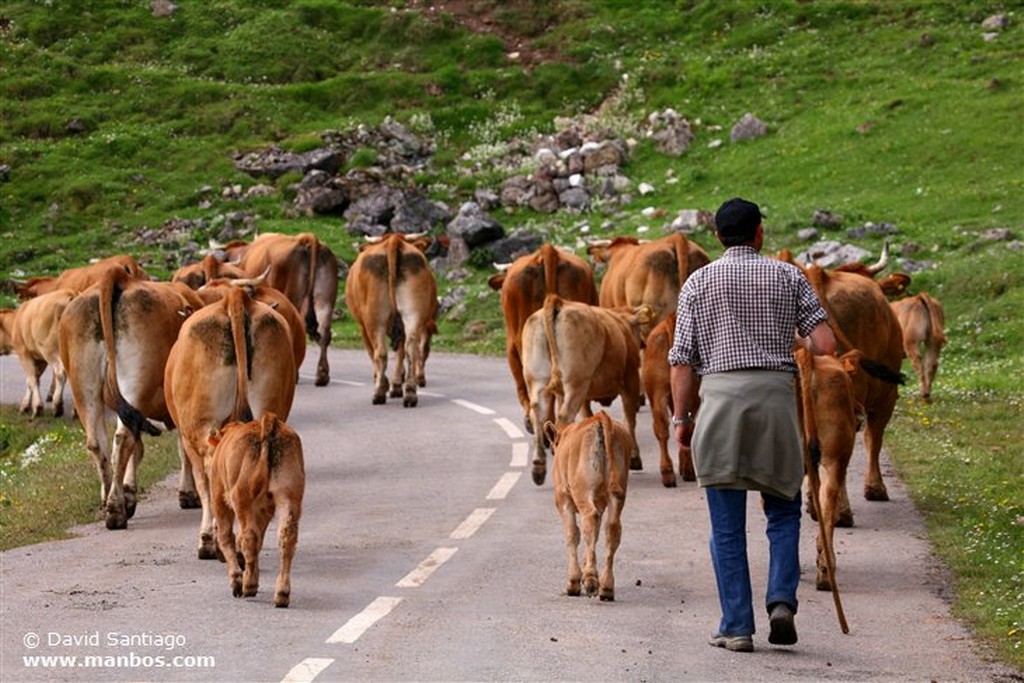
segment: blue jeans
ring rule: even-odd
[[[711,524],[709,544],[722,614],[717,633],[730,636],[753,635],[755,628],[746,537],[746,490],[705,488]],[[769,610],[775,603],[784,602],[791,606],[795,612],[797,608],[796,592],[799,581],[799,546],[801,499],[800,493],[791,500],[762,493],[766,518],[766,534],[769,541],[770,555],[765,607]]]

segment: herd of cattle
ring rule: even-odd
[[[315,385],[329,383],[328,349],[338,288],[338,262],[331,250],[310,232],[294,236],[270,233],[249,242],[234,242],[177,272],[169,283],[153,281],[131,256],[121,255],[17,285],[20,306],[0,311],[0,353],[16,352],[25,369],[27,388],[19,409],[37,416],[44,408],[40,377],[51,366],[50,396],[56,416],[63,413],[63,387],[66,381],[101,483],[101,503],[109,529],[125,528],[136,507],[136,469],[143,455],[142,435],[176,428],[181,459],[179,505],[202,508],[197,555],[225,560],[234,596],[255,595],[258,585],[258,556],[268,524],[277,510],[281,562],[274,604],[288,606],[290,565],[297,538],[304,486],[302,442],[287,422],[308,336],[320,346]],[[549,244],[498,269],[488,284],[501,293],[508,363],[528,429],[536,441],[531,473],[536,484],[545,482],[547,447],[553,449],[555,502],[563,518],[569,554],[568,593],[614,598],[612,561],[620,536],[628,470],[643,468],[636,437],[636,414],[643,400],[649,402],[664,487],[678,484],[669,449],[671,402],[667,353],[672,341],[677,293],[689,274],[710,261],[706,251],[684,235],[675,233],[652,242],[623,237],[592,242],[587,251],[605,270],[598,289],[591,262]],[[807,492],[819,505],[825,539],[818,538],[818,587],[830,589],[823,556],[834,526],[853,525],[844,477],[861,424],[868,458],[863,495],[870,500],[888,499],[879,464],[882,436],[895,408],[902,358],[909,355],[927,401],[944,340],[941,304],[924,293],[905,298],[909,278],[901,273],[875,280],[888,261],[887,250],[875,266],[801,267],[823,303],[844,354],[839,358],[798,355],[807,464],[820,474],[820,490]],[[345,303],[359,325],[373,368],[373,404],[401,397],[405,407],[416,407],[438,312],[437,282],[424,254],[431,240],[422,234],[388,234],[365,243],[345,279]],[[607,557],[599,581],[594,547],[606,508]],[[591,410],[591,401],[606,405],[619,398],[626,424]],[[678,473],[687,482],[695,479],[690,449],[678,448]],[[579,565],[577,516],[581,517],[586,551],[582,572]],[[396,357],[390,380],[387,371],[389,345]],[[114,434],[108,434],[107,418],[116,415]],[[776,256],[793,263],[787,251]]]

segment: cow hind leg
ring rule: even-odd
[[[598,578],[597,567],[596,551],[601,521],[602,512],[590,504],[588,509],[581,510],[582,533],[584,548],[584,563],[582,575],[583,587],[587,595],[592,597],[598,593],[600,583]]]
[[[582,573],[579,562],[578,551],[580,539],[580,532],[576,520],[577,510],[567,492],[558,496],[558,508],[562,518],[565,538],[565,546],[567,562],[567,576],[566,593],[570,596],[579,596],[581,592],[581,585]]]
[[[601,601],[615,601],[615,584],[613,567],[615,555],[620,544],[622,530],[621,515],[625,500],[625,493],[613,493],[610,498],[608,508],[606,512],[607,517],[606,532],[606,557],[600,580],[599,597]]]
[[[247,597],[253,597],[258,593],[259,575],[258,559],[261,542],[258,535],[257,520],[254,520],[251,512],[244,513],[240,510],[238,515],[240,530],[239,536],[242,554],[244,558],[244,567],[242,579],[242,596]]]
[[[280,556],[280,567],[275,586],[275,594],[274,601],[275,607],[285,608],[289,606],[291,589],[290,578],[291,566],[298,538],[299,511],[287,503],[282,510],[278,531],[278,541]]]
[[[198,494],[196,490],[196,486],[190,461],[186,454],[183,444],[179,436],[178,445],[178,449],[180,465],[178,493],[179,509],[195,509],[201,507],[201,502]]]
[[[882,414],[872,414],[868,416],[863,438],[868,459],[864,479],[864,499],[872,501],[888,501],[889,497],[882,476],[880,466],[880,454],[882,443],[882,434],[892,412],[892,406]]]
[[[216,524],[217,545],[225,562],[230,586],[234,597],[242,597],[242,564],[239,562],[236,539],[233,528],[234,524],[234,512],[224,499],[222,492],[215,492],[212,498],[213,512]]]
[[[63,366],[62,362],[58,361],[51,365],[52,371],[52,375],[49,393],[47,397],[47,402],[52,402],[55,417],[62,417],[64,413],[64,389],[67,379],[66,371]]]

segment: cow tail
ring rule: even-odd
[[[936,301],[931,298],[926,292],[919,292],[918,297],[924,306],[928,314],[929,326],[929,335],[937,344],[942,345],[946,343],[946,338],[944,334],[944,316],[941,308]]]
[[[309,248],[310,257],[307,288],[305,296],[306,304],[305,322],[307,334],[314,342],[319,342],[320,338],[314,305],[314,296],[320,243],[317,237],[311,233],[303,233],[299,237]]]
[[[231,420],[246,422],[253,420],[251,408],[248,402],[248,378],[250,371],[250,358],[248,342],[248,329],[251,321],[247,313],[248,296],[241,288],[229,288],[227,296],[227,310],[236,363],[236,392],[235,405]]]
[[[116,362],[115,318],[117,306],[123,293],[123,282],[128,276],[122,271],[116,270],[102,280],[98,306],[104,345],[106,353],[105,392],[114,404],[116,413],[123,424],[128,427],[135,439],[139,438],[142,432],[155,436],[161,434],[160,430],[150,423],[140,411],[126,400],[120,390],[117,379]]]
[[[279,428],[279,421],[275,414],[268,412],[261,417],[259,424],[259,443],[258,466],[254,468],[248,482],[250,500],[260,500],[266,493],[268,489],[273,470],[277,467],[277,460],[279,456],[279,449],[275,448],[275,442]]]
[[[206,284],[219,277],[220,262],[211,253],[205,257],[201,263],[204,280],[202,284]]]
[[[613,439],[613,433],[610,419],[606,412],[602,410],[597,415],[597,421],[595,425],[596,439],[597,443],[591,451],[589,463],[595,474],[598,475],[605,472],[609,463],[614,462]]]
[[[555,247],[548,243],[544,243],[540,249],[540,256],[543,268],[544,286],[544,292],[553,294],[558,292],[557,277],[557,270],[559,259],[557,251]]]
[[[405,338],[404,324],[399,311],[397,301],[397,291],[400,263],[399,259],[400,253],[405,242],[403,236],[391,236],[386,239],[386,248],[388,287],[391,315],[389,322],[389,335],[392,341],[392,350],[397,352],[404,344]]]
[[[821,453],[813,405],[812,383],[813,371],[813,363],[812,354],[800,348],[794,355],[798,366],[797,387],[797,405],[800,422],[804,433],[805,453],[805,468],[809,473],[812,469],[816,473],[821,460]],[[810,493],[816,497],[818,492],[814,490]],[[811,481],[817,481],[815,476]]]
[[[681,233],[676,233],[678,238],[674,240],[677,269],[680,289],[682,287],[689,275],[689,242],[685,235]]]
[[[545,297],[544,308],[544,316],[545,336],[547,340],[551,366],[551,376],[546,391],[554,395],[562,395],[561,375],[557,360],[558,352],[555,323],[563,301],[557,294],[549,294]]]

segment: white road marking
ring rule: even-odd
[[[330,378],[329,383],[334,384],[340,384],[350,386],[362,387],[367,385],[367,383],[347,380],[331,379]],[[315,376],[299,373],[299,377],[312,381],[315,381]]]
[[[356,642],[362,634],[387,614],[402,601],[402,597],[392,597],[382,596],[377,598],[361,612],[354,616],[331,636],[327,639],[326,643],[331,644]]]
[[[512,422],[506,418],[495,418],[495,423],[504,430],[507,435],[511,438],[523,438],[524,436],[523,432]]]
[[[335,661],[334,659],[324,658],[307,658],[291,669],[282,681],[282,683],[309,683],[315,679],[322,671]]]
[[[414,569],[396,584],[396,587],[419,587],[428,579],[430,575],[457,552],[458,548],[442,547],[437,549]]]
[[[484,415],[491,415],[495,414],[493,410],[470,402],[462,399],[452,399],[452,402],[456,404]]]
[[[517,442],[512,444],[512,457],[509,467],[525,467],[528,462],[528,458],[530,450],[530,444],[527,442]]]
[[[487,520],[496,510],[496,508],[477,508],[450,534],[450,538],[455,539],[466,539],[471,537]]]
[[[520,472],[506,472],[499,480],[487,495],[487,500],[500,500],[504,499],[517,482],[522,473]]]

